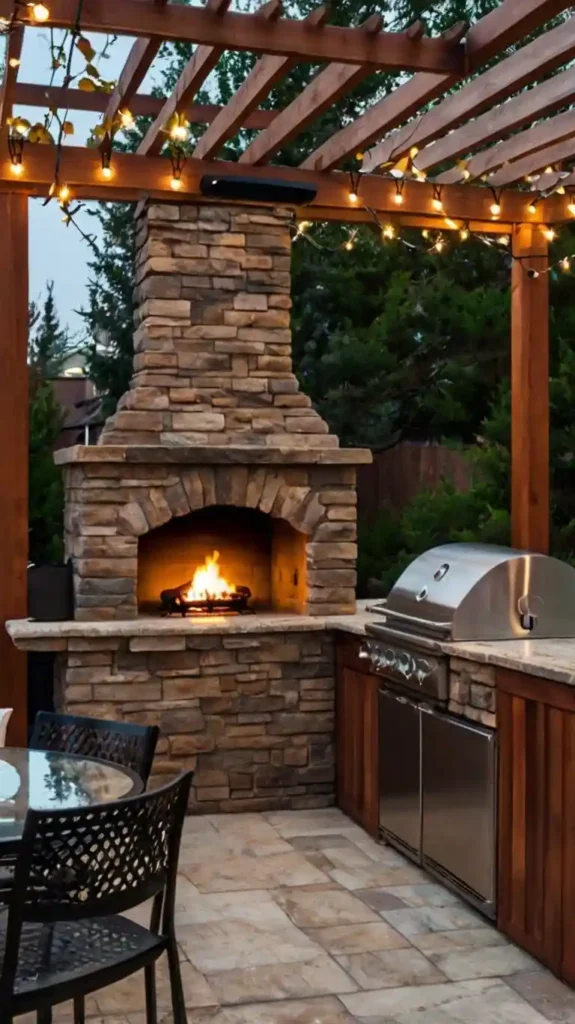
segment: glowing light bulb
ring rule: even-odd
[[[441,253],[444,247],[444,243],[443,240],[439,239],[436,244],[436,248],[437,252]]]
[[[40,23],[44,23],[49,19],[50,15],[49,9],[45,4],[40,2],[41,3],[33,3],[29,5],[31,20]]]
[[[358,201],[358,196],[356,192],[350,191],[349,194],[348,199],[349,197],[350,202],[355,203]]]
[[[412,160],[416,157],[419,152],[419,148],[416,146],[412,146],[409,152],[409,155]]]
[[[9,62],[8,62],[10,67],[15,69],[16,68],[20,67],[21,61],[17,58],[10,58]]]
[[[471,176],[471,172],[466,168],[462,169],[462,174],[463,180],[468,180]]]
[[[490,207],[490,211],[492,215],[492,216],[496,217],[500,215],[501,213],[501,207],[499,203],[498,202],[494,202]]]
[[[109,166],[104,166],[101,170],[102,177],[106,180],[110,180],[113,176],[113,169]]]
[[[298,232],[303,233],[311,226],[311,222],[305,220],[298,223]]]
[[[557,234],[555,230],[551,228],[543,228],[543,234],[547,241],[551,242],[555,240],[557,236]]]
[[[528,213],[532,215],[533,215],[537,212],[535,203],[531,203],[528,207]]]
[[[180,177],[173,176],[170,181],[170,185],[171,189],[175,191],[179,191],[182,187],[182,181]]]
[[[386,225],[383,229],[382,234],[383,238],[390,240],[395,238],[395,228],[391,225]]]
[[[570,202],[567,208],[569,213],[573,216],[575,216],[575,202]]]
[[[441,199],[437,198],[432,199],[432,204],[434,208],[437,212],[442,212],[444,207],[443,208],[443,203]]]
[[[394,197],[394,202],[398,205],[402,205],[404,201],[404,198],[402,193],[398,192]]]
[[[424,239],[428,239],[429,237],[429,232],[427,229],[423,229],[422,232],[422,236]]]
[[[565,195],[566,191],[565,187],[561,184],[560,186],[556,188],[556,194],[561,195]]]
[[[469,237],[470,231],[466,228],[464,228],[460,230],[459,234],[462,241],[466,241]]]
[[[71,191],[67,184],[61,186],[58,190],[58,199],[62,202],[67,202],[71,196]]]
[[[354,248],[354,244],[352,239],[348,239],[344,244],[344,248],[346,251],[350,251]]]
[[[550,165],[545,168],[544,174],[552,174],[553,172],[553,167]]]
[[[121,127],[126,130],[130,130],[135,127],[135,123],[134,118],[131,112],[127,109],[126,109],[119,112]]]
[[[15,176],[21,176],[24,170],[22,162],[11,163],[11,173]]]
[[[178,124],[173,127],[170,132],[170,136],[174,141],[185,142],[189,137],[189,130],[185,124]]]
[[[561,262],[561,267],[563,271],[568,272],[571,268],[571,263],[568,257],[565,257]]]

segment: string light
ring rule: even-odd
[[[441,253],[444,247],[445,243],[443,239],[442,238],[438,238],[435,244],[435,248],[437,252]]]
[[[32,21],[39,23],[44,23],[50,18],[50,12],[48,7],[42,2],[32,3],[28,5],[30,12],[30,17]]]
[[[429,232],[427,229],[423,229],[422,232],[422,237],[427,240],[429,237]]]
[[[297,230],[298,234],[304,234],[309,227],[311,226],[311,222],[305,220],[297,223]]]
[[[536,214],[537,210],[537,200],[533,200],[529,205],[527,209],[529,214],[533,215]]]
[[[433,194],[432,205],[434,209],[438,212],[443,212],[444,206],[442,199],[442,191],[441,186],[433,185]]]
[[[462,172],[462,177],[465,182],[471,178],[471,173],[467,168],[463,168],[461,174]]]
[[[17,58],[12,57],[14,58],[10,58],[8,62],[10,67],[14,69],[19,67],[21,63],[21,61]]]
[[[490,207],[490,212],[493,217],[498,217],[501,213],[501,204],[500,200],[501,196],[501,192],[498,193],[495,189],[491,189],[494,200]]]
[[[568,212],[573,216],[575,216],[575,202],[571,201],[568,205],[567,208]]]
[[[396,236],[396,232],[394,226],[390,224],[383,227],[382,234],[383,239],[388,240],[393,240]]]
[[[451,230],[457,230],[457,224],[451,218],[447,217],[446,217],[444,222],[447,228]]]
[[[394,197],[394,202],[398,205],[402,205],[404,201],[403,190],[404,190],[405,182],[402,180],[396,180],[395,184],[396,186],[396,193]]]
[[[71,197],[71,191],[68,185],[64,184],[58,188],[57,194],[60,202],[64,203],[68,202]]]
[[[538,271],[534,269],[529,269],[527,272],[528,277],[532,278],[533,279],[539,278],[540,275]]]
[[[542,232],[547,241],[551,242],[555,240],[558,235],[554,229],[547,227],[542,228]]]
[[[106,132],[100,146],[101,164],[101,175],[106,180],[110,180],[113,176],[113,170],[111,166],[112,152],[112,141],[110,133]]]
[[[347,239],[343,246],[345,250],[350,251],[354,248],[354,242],[352,238],[348,238],[350,239]]]
[[[170,181],[170,186],[172,190],[177,191],[181,190],[182,184],[181,176],[179,173],[173,175]]]
[[[11,173],[15,176],[21,176],[23,173],[23,154],[25,141],[24,138],[18,131],[11,129],[8,138],[8,146],[11,163],[10,167]]]
[[[466,226],[459,230],[459,236],[461,240],[461,241],[465,241],[469,239],[470,233],[469,228]]]
[[[349,201],[354,204],[358,202],[359,198],[359,192],[361,176],[360,172],[356,171],[350,171],[350,189],[348,195]]]
[[[565,257],[561,262],[561,268],[564,272],[568,272],[571,268],[571,263],[569,258]]]

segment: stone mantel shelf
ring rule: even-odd
[[[54,641],[65,640],[72,638],[98,638],[167,637],[182,638],[184,645],[186,636],[197,635],[211,635],[341,631],[360,636],[365,635],[365,626],[374,619],[368,608],[368,601],[358,602],[358,612],[354,615],[328,616],[310,616],[294,614],[269,613],[241,616],[186,617],[141,617],[133,620],[37,622],[29,619],[11,620],[6,623],[6,629],[17,647],[21,649],[42,650],[41,645],[44,641],[52,647]]]
[[[372,463],[373,458],[371,451],[363,449],[339,448],[289,448],[240,445],[236,446],[156,445],[127,446],[121,445],[104,445],[82,446],[78,445],[56,451],[54,457],[56,464],[63,465],[74,463],[112,463],[222,465],[317,465],[321,466],[342,465],[353,466]]]

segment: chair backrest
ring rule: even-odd
[[[167,934],[173,927],[175,892],[180,841],[193,773],[188,771],[166,786],[125,800],[83,808],[51,812],[30,810],[27,815],[15,869],[14,884],[7,896],[8,916],[3,968],[0,977],[0,999],[9,997],[12,991],[22,924],[27,921],[46,922],[69,921],[124,912],[155,896],[163,908],[162,933]],[[159,911],[155,920],[160,927]]]
[[[38,712],[29,746],[34,749],[74,754],[106,760],[132,769],[147,783],[149,777],[159,733],[159,729],[155,727],[46,712]]]
[[[0,711],[0,748],[4,748],[6,745],[6,738],[8,725],[13,712],[13,708],[2,708]]]

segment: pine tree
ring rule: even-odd
[[[57,376],[67,355],[71,352],[73,344],[68,329],[62,326],[56,308],[54,294],[54,281],[48,281],[46,296],[41,311],[34,306],[35,328],[29,340],[28,357],[30,365],[45,379]]]
[[[53,291],[53,282],[48,282],[46,298],[41,308],[35,303],[30,303],[28,356],[29,368],[29,559],[36,563],[59,561],[63,551],[63,487],[60,469],[53,462],[53,448],[62,426],[64,413],[56,398],[50,378],[58,376],[64,359],[70,350],[71,342],[68,330],[62,326],[56,309]]]

